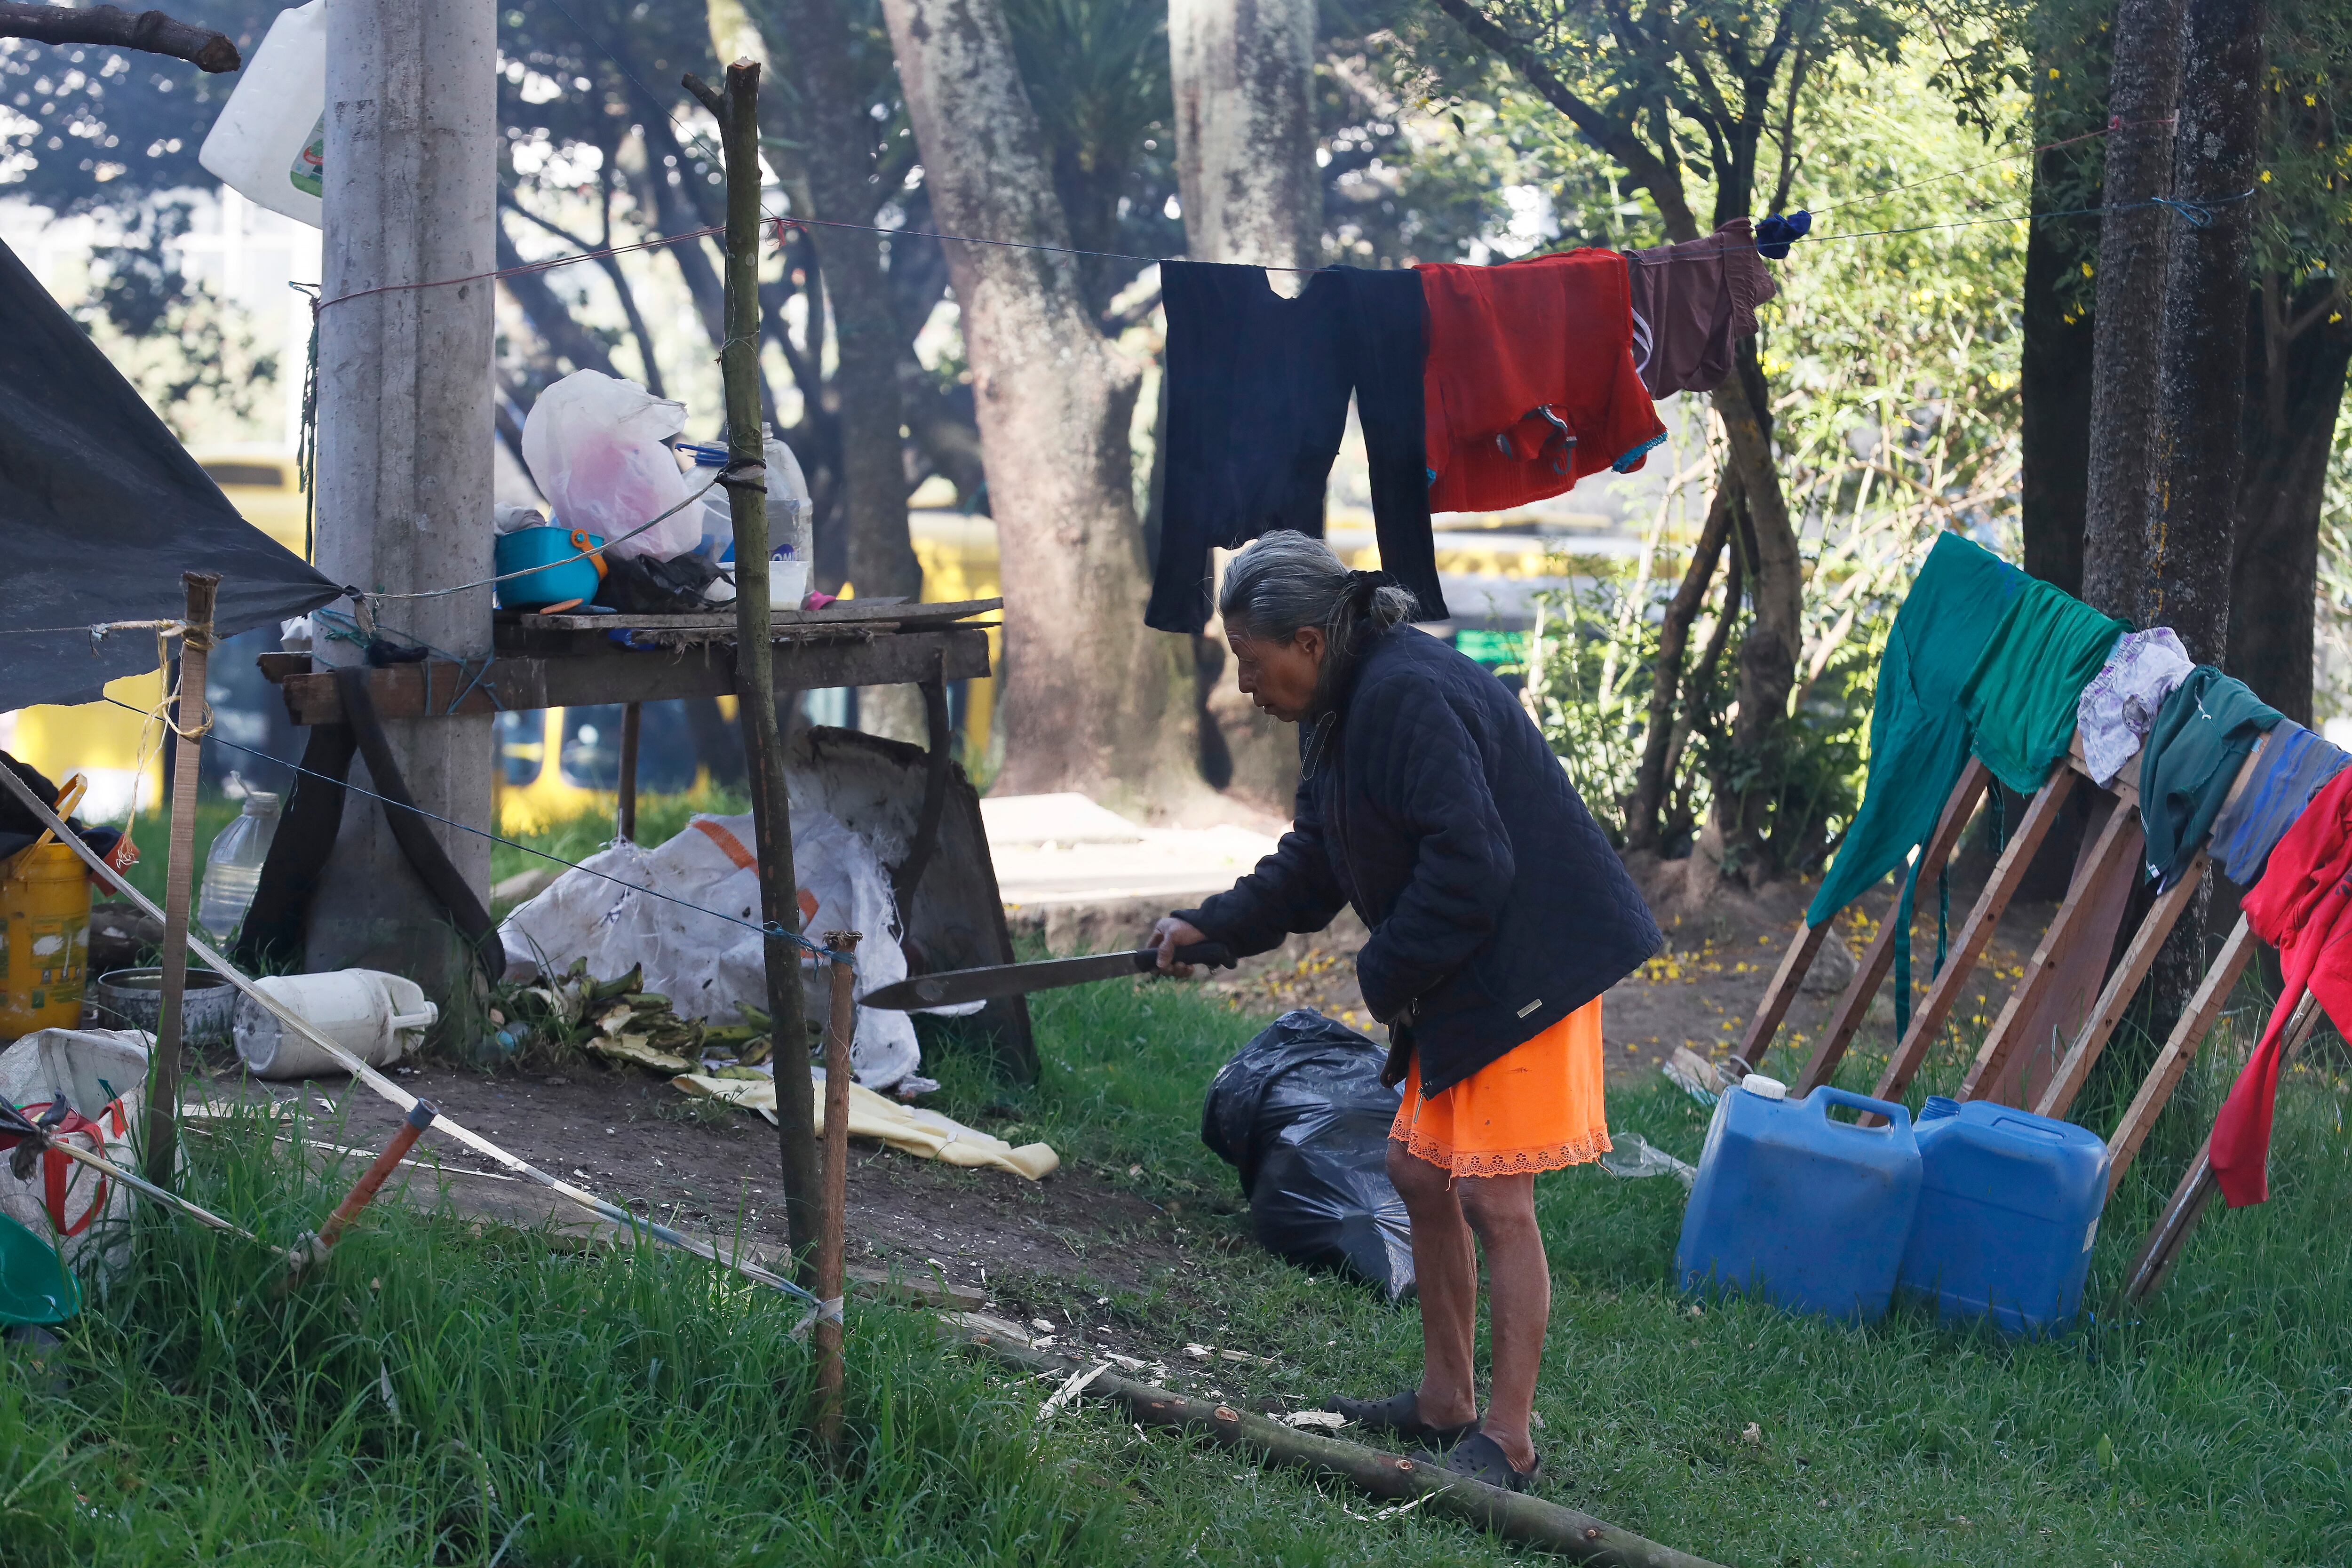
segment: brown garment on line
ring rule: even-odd
[[[1683,391],[1708,392],[1719,385],[1732,367],[1735,341],[1756,332],[1756,308],[1775,297],[1778,289],[1755,246],[1751,219],[1740,216],[1701,239],[1625,253],[1629,263],[1632,309],[1637,323],[1634,349],[1639,376],[1654,398]],[[1640,327],[1647,328],[1646,356]]]

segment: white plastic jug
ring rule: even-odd
[[[320,973],[264,977],[255,983],[258,989],[373,1067],[388,1066],[421,1041],[422,1031],[438,1019],[437,1008],[415,983],[402,976],[362,968]],[[292,1079],[343,1073],[346,1069],[311,1041],[291,1029],[249,996],[240,998],[235,1016],[233,1037],[249,1070],[261,1079]]]
[[[198,153],[202,167],[259,205],[316,227],[322,227],[324,69],[327,38],[326,0],[314,1],[280,14],[244,69],[227,102]]]

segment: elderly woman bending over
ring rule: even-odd
[[[1387,1166],[1410,1215],[1424,1341],[1424,1371],[1417,1387],[1383,1399],[1330,1401],[1349,1419],[1442,1453],[1450,1469],[1523,1490],[1540,1468],[1528,1430],[1549,1305],[1548,1266],[1532,1205],[1535,1174],[1592,1160],[1609,1149],[1602,1089],[1601,994],[1658,949],[1663,938],[1637,890],[1528,714],[1491,673],[1406,623],[1413,601],[1382,574],[1350,571],[1320,542],[1286,531],[1265,535],[1228,565],[1218,605],[1244,692],[1278,720],[1301,724],[1302,773],[1292,828],[1276,851],[1228,891],[1160,921],[1154,935],[1166,969],[1179,945],[1214,940],[1244,955],[1275,948],[1288,933],[1318,931],[1350,904],[1372,934],[1356,960],[1362,995],[1393,1041],[1384,1079],[1403,1084]],[[1474,1237],[1490,1277],[1491,1394],[1482,1415],[1472,1368],[1478,1275]]]

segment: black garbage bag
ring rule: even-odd
[[[1206,1093],[1202,1136],[1206,1146],[1237,1168],[1256,1237],[1268,1251],[1304,1267],[1334,1267],[1380,1286],[1393,1302],[1414,1290],[1409,1218],[1385,1169],[1388,1141],[1402,1092],[1379,1081],[1388,1051],[1373,1040],[1318,1013],[1302,1009],[1286,1014],[1238,1052],[1218,1073]]]

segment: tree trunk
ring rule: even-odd
[[[2258,97],[2264,6],[2260,0],[2189,0],[2172,184],[2178,199],[2202,206],[2198,218],[2177,217],[2172,208],[2155,208],[2175,224],[2166,275],[2151,464],[2147,471],[2147,544],[2140,624],[2171,626],[2194,660],[2219,663],[2226,653],[2233,526],[2241,472],[2250,258],[2260,117]]]
[[[1741,760],[1740,774],[1759,781],[1744,792],[1719,789],[1714,804],[1714,823],[1721,837],[1720,865],[1724,875],[1754,883],[1778,871],[1763,857],[1763,818],[1780,782],[1765,753],[1787,712],[1801,640],[1803,564],[1772,455],[1766,389],[1753,338],[1742,340],[1734,371],[1711,396],[1724,422],[1754,547],[1747,562],[1753,614],[1739,656],[1738,714],[1733,725],[1732,746]]]
[[[1320,258],[1322,202],[1311,96],[1315,15],[1313,0],[1172,0],[1168,8],[1171,79],[1176,110],[1177,169],[1189,255],[1195,260],[1294,269],[1275,280],[1281,291],[1296,295]],[[1296,793],[1298,764],[1295,732],[1256,709],[1230,679],[1222,625],[1213,619],[1193,640],[1203,777],[1213,786],[1286,814]]]
[[[860,595],[921,597],[923,578],[908,531],[902,425],[896,368],[903,344],[881,263],[879,236],[856,228],[817,228],[814,234],[835,326],[837,363],[833,380],[840,422],[847,576]],[[792,40],[791,58],[802,90],[798,125],[807,145],[808,187],[814,217],[842,224],[872,224],[877,198],[873,172],[877,132],[858,81],[845,16],[834,0],[778,0],[777,12]],[[902,686],[860,692],[861,728],[898,740],[919,742],[925,734],[920,697],[915,688]]]
[[[1180,188],[1189,254],[1196,260],[1311,269],[1319,257],[1322,191],[1315,159],[1315,127],[1310,93],[1316,12],[1311,0],[1170,0],[1169,26]]]
[[[2168,257],[2147,505],[2148,531],[2138,625],[2172,626],[2192,660],[2220,664],[2227,652],[2234,529],[2241,476],[2252,202],[2261,121],[2258,94],[2265,8],[2261,0],[2188,0],[2172,180],[2174,199],[2199,205],[2179,219]],[[2192,993],[2202,967],[2211,879],[2208,878],[2159,954],[2152,977],[2150,1037],[2163,1039]]]
[[[2064,225],[2080,220],[2044,221],[2037,216],[2031,227],[2023,269],[2021,382],[2022,457],[2020,504],[2024,570],[2072,594],[2083,591],[2085,542],[2086,493],[2093,387],[2094,326],[2084,315],[2068,321],[2063,282],[2074,263]],[[2048,152],[2036,160],[2032,206],[2037,215],[2051,205],[2045,195],[2054,162],[2066,154]]]
[[[1719,476],[1703,528],[1682,581],[1662,616],[1659,650],[1654,666],[1643,752],[1633,792],[1625,807],[1628,850],[1657,851],[1662,845],[1664,811],[1671,791],[1670,756],[1676,740],[1675,715],[1681,691],[1689,632],[1702,608],[1730,531],[1736,483],[1728,473]]]
[[[2168,259],[2179,219],[2175,210],[2148,204],[2175,186],[2174,148],[2191,146],[2185,135],[2176,142],[2173,124],[2181,73],[2183,0],[2119,0],[2109,95],[2111,118],[2119,122],[2105,138],[2098,272],[2083,597],[2103,612],[2134,617],[2141,608],[2153,504],[2149,479],[2158,417],[2161,329],[2168,326],[2161,303],[2168,290]],[[2218,511],[2206,521],[2221,524],[2228,514]],[[2181,188],[2214,195],[2200,184]]]
[[[950,243],[948,258],[971,366],[992,506],[998,525],[1005,603],[1003,695],[1007,761],[998,786],[1008,793],[1122,789],[1157,797],[1198,787],[1187,718],[1192,692],[1186,644],[1149,631],[1141,622],[1147,575],[1133,502],[1129,428],[1139,375],[1103,341],[1084,297],[1074,258],[1050,250]],[[883,0],[938,226],[948,232],[1066,247],[1067,230],[998,0]]]
[[[2284,300],[2283,280],[2273,279],[2255,293],[2252,310],[2259,326],[2249,333],[2242,479],[2238,489],[2226,668],[2273,706],[2306,727],[2314,717],[2314,647],[2318,532],[2326,475],[2352,357],[2352,322],[2338,319],[2345,304],[2331,280],[2323,279]]]

